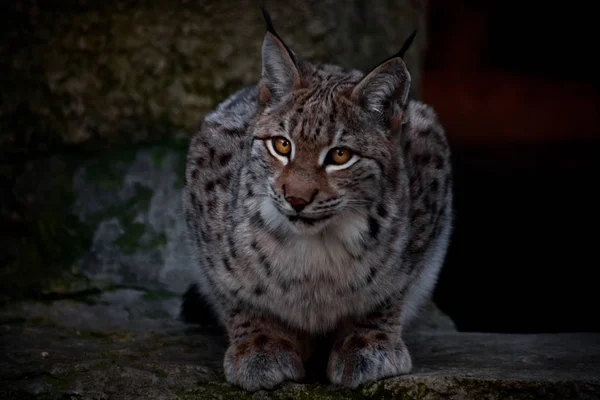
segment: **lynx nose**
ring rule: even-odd
[[[300,212],[301,211],[305,208],[308,203],[309,202],[301,198],[289,196],[285,198],[286,200],[292,207],[296,212]]]

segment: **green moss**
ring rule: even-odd
[[[113,242],[127,254],[131,254],[140,248],[141,244],[140,242],[146,231],[146,225],[136,220],[137,216],[142,212],[147,211],[153,194],[152,190],[137,183],[134,189],[134,194],[127,201],[112,205],[99,212],[93,214],[85,220],[90,230],[94,230],[99,222],[112,218],[117,218],[124,232]],[[160,242],[160,237],[152,242],[155,248]]]
[[[115,217],[124,231],[113,243],[125,253],[130,254],[141,249],[152,252],[158,258],[161,253],[155,251],[167,246],[168,238],[164,232],[155,232],[138,217],[148,210],[153,194],[152,190],[140,184],[136,185],[130,198],[124,201],[118,199],[117,194],[123,187],[124,177],[141,146],[132,147],[100,152],[77,149],[39,160],[6,162],[0,165],[0,191],[9,194],[8,200],[0,204],[0,231],[6,231],[0,237],[0,302],[30,298],[41,298],[50,293],[65,293],[78,292],[97,284],[88,280],[76,267],[90,246],[99,222]],[[84,176],[101,190],[115,194],[115,203],[81,219],[71,213],[74,200],[73,186],[74,174],[82,169],[86,172]],[[155,143],[153,150],[155,163],[164,163],[166,154],[174,151],[178,158],[177,167],[178,186],[182,184],[187,140],[168,140]],[[14,189],[18,183],[19,190]]]
[[[167,149],[163,147],[159,147],[155,149],[154,149],[151,155],[152,160],[155,167],[160,168],[163,166],[164,160],[167,153]]]
[[[46,374],[41,377],[41,380],[51,385],[54,393],[63,393],[67,391],[69,387],[70,382],[68,378],[64,377],[58,377]]]
[[[142,223],[136,222],[129,223],[129,221],[124,218],[120,220],[123,224],[124,233],[119,236],[113,243],[119,247],[126,254],[131,254],[135,252],[140,246],[140,240],[146,231],[146,225]]]
[[[149,247],[154,249],[158,248],[162,248],[166,246],[167,242],[167,237],[166,233],[162,232],[159,233],[152,236],[149,243]]]
[[[368,398],[371,399],[386,399],[390,397],[365,397],[360,391],[344,389],[331,389],[326,386],[317,384],[308,384],[306,385],[291,387],[285,385],[276,389],[261,392],[260,399],[281,400],[311,400],[315,399],[324,400],[338,400],[345,399],[356,400]],[[246,391],[240,388],[223,381],[210,381],[212,382],[199,383],[197,387],[181,393],[181,397],[187,400],[191,400],[209,398],[218,398],[224,400],[233,400],[256,399],[255,394]]]
[[[97,161],[87,167],[87,178],[92,182],[96,183],[101,189],[106,190],[113,190],[120,189],[122,185],[123,181],[122,179],[123,175],[120,171],[116,171],[115,168],[99,166]]]

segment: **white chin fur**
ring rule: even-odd
[[[275,229],[283,229],[286,233],[307,234],[309,235],[318,233],[324,229],[332,218],[310,224],[305,223],[300,220],[296,221],[292,221],[277,208],[271,199],[266,199],[261,202],[260,207],[261,215],[268,227]]]

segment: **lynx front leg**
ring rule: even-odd
[[[249,391],[254,391],[262,389],[271,389],[286,380],[300,381],[304,376],[303,360],[308,356],[308,349],[305,341],[295,333],[286,328],[278,322],[270,318],[252,316],[242,311],[237,310],[232,312],[227,323],[227,327],[230,343],[225,355],[224,362],[225,375],[228,382],[238,385]]]
[[[359,320],[349,321],[339,328],[336,334],[336,338],[329,359],[327,370],[328,377],[332,383],[354,388],[363,383],[410,372],[412,365],[411,356],[401,336],[402,331],[399,322],[399,313],[392,310],[379,311]]]

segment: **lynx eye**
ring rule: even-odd
[[[343,148],[335,148],[329,151],[326,161],[327,164],[340,165],[347,163],[351,158],[353,154],[350,150]]]
[[[273,146],[276,152],[281,155],[288,156],[291,151],[291,144],[289,140],[283,137],[275,137],[271,139]]]

